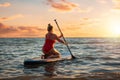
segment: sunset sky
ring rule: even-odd
[[[49,22],[50,23],[54,26],[54,32],[60,35],[56,25],[54,21],[54,19],[57,19],[58,23],[62,30],[66,38],[67,37],[119,37],[120,35],[120,0],[0,0],[0,37],[45,37],[43,36],[47,33],[46,29]]]

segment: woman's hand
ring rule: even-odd
[[[66,42],[64,42],[64,45],[68,45],[68,43]]]
[[[62,33],[59,37],[59,38],[63,37],[63,35]]]

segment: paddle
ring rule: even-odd
[[[73,55],[68,45],[69,44],[66,45],[73,59],[77,58],[74,56]],[[61,34],[63,34],[58,24],[56,19],[54,20]],[[63,39],[66,43],[67,42],[64,36],[63,35]]]

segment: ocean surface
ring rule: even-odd
[[[20,76],[35,76],[44,77],[63,78],[83,78],[86,80],[98,80],[98,78],[104,79],[119,80],[120,80],[120,38],[68,38],[66,39],[69,44],[71,50],[73,55],[77,57],[77,58],[72,60],[68,60],[52,63],[35,67],[28,68],[24,66],[23,61],[29,58],[31,58],[38,57],[43,54],[41,50],[44,43],[44,38],[0,38],[0,79],[8,78],[8,79]],[[59,43],[56,43],[55,48],[60,51],[62,55],[66,54],[70,55],[70,54],[66,46]],[[38,80],[34,78],[33,78],[30,80]]]

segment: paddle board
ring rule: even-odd
[[[24,65],[41,65],[53,62],[59,61],[72,59],[71,55],[69,55],[65,54],[67,55],[62,55],[61,58],[57,58],[45,59],[41,59],[41,57],[38,57],[30,59],[24,60]]]

